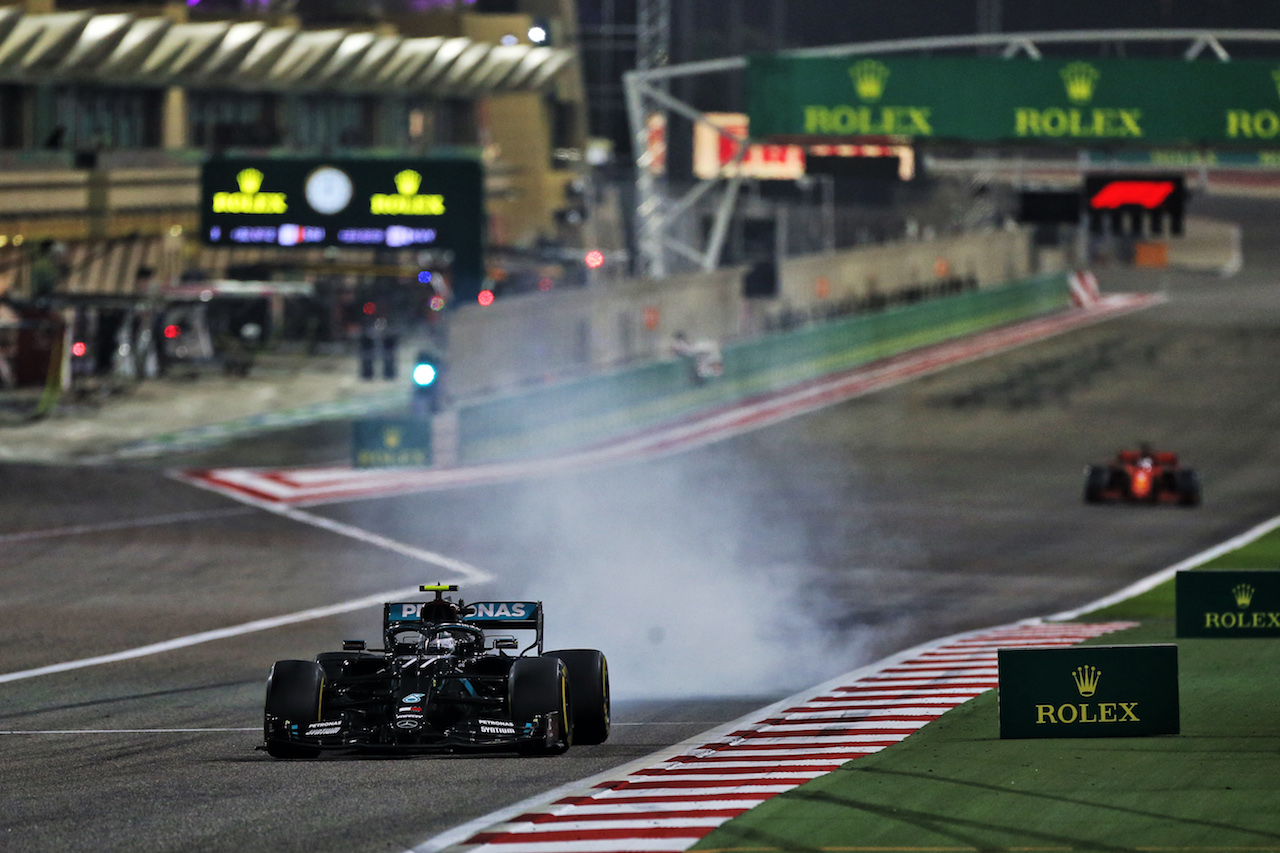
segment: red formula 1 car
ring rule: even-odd
[[[1086,466],[1084,497],[1086,503],[1130,502],[1159,504],[1166,503],[1189,507],[1199,506],[1201,499],[1201,485],[1196,470],[1180,465],[1176,452],[1155,452],[1145,444],[1139,450],[1121,450],[1112,462],[1101,465]]]

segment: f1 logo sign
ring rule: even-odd
[[[1183,175],[1174,174],[1112,174],[1086,174],[1084,184],[1084,193],[1091,232],[1098,233],[1125,234],[1140,238],[1147,234],[1182,233],[1185,192]]]
[[[1106,184],[1089,199],[1090,208],[1109,210],[1127,206],[1137,206],[1150,210],[1160,208],[1176,189],[1175,182],[1166,180],[1117,180]]]

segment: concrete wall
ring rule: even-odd
[[[491,306],[467,305],[459,307],[449,318],[449,393],[460,398],[590,374],[613,366],[666,356],[673,334],[682,330],[691,338],[731,339],[738,336],[742,315],[741,269],[729,269],[703,274],[675,277],[660,281],[632,280],[619,284],[498,299]]]
[[[1220,272],[1227,276],[1239,271],[1243,264],[1241,241],[1241,225],[1202,217],[1187,216],[1184,222],[1184,234],[1180,237],[1172,237],[1167,240],[1169,266],[1180,268]]]
[[[951,277],[976,280],[980,289],[1025,277],[1032,272],[1029,231],[1023,227],[1011,230],[993,230],[955,236],[874,246],[830,254],[791,259],[782,265],[778,300],[794,308],[812,307],[825,301],[861,300],[875,294],[889,295],[898,290]]]
[[[450,392],[458,399],[558,380],[668,355],[672,336],[682,331],[690,338],[729,342],[760,334],[770,313],[816,310],[876,294],[883,296],[950,277],[975,279],[981,289],[1026,277],[1031,273],[1029,232],[1024,229],[977,232],[960,236],[873,246],[786,260],[780,266],[778,298],[745,300],[742,296],[743,267],[677,276],[658,281],[634,280],[588,288],[504,298],[487,307],[463,305],[451,315],[449,332]]]
[[[456,410],[456,453],[461,462],[474,463],[541,455],[582,446],[715,406],[846,370],[881,358],[1067,307],[1069,300],[1065,275],[1059,274],[891,307],[882,311],[855,315],[731,343],[724,348],[722,377],[697,382],[686,359],[666,358],[509,393],[462,401]]]

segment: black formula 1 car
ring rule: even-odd
[[[1121,450],[1110,463],[1086,466],[1084,497],[1085,503],[1126,502],[1158,504],[1162,503],[1193,507],[1201,503],[1201,484],[1196,471],[1180,464],[1177,453],[1153,451],[1147,444],[1136,450]]]
[[[608,738],[610,727],[610,692],[606,656],[591,648],[543,652],[543,609],[540,601],[453,602],[443,594],[457,589],[456,585],[422,585],[423,592],[434,592],[433,600],[384,604],[384,649],[369,649],[364,640],[344,640],[342,651],[320,653],[314,660],[280,660],[273,665],[267,681],[264,720],[265,750],[275,758],[312,758],[326,751],[447,752],[509,750],[532,755],[562,754],[573,744],[600,744]],[[524,649],[515,632],[523,633],[529,641]]]

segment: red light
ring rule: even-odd
[[[165,327],[163,331],[164,337],[168,339],[173,339],[179,337],[181,334],[181,329],[178,325],[170,324]]]
[[[488,306],[492,304],[495,298],[494,293],[490,290],[486,289],[481,291],[478,295],[478,303],[482,306]]]
[[[82,357],[87,353],[87,345],[83,342],[78,341],[73,344],[71,349],[73,356]]]
[[[429,301],[429,305],[430,309],[437,312],[443,310],[445,303],[444,298],[438,295],[434,295]]]
[[[545,292],[552,290],[554,283],[552,279],[548,277],[545,277],[540,279],[538,286],[540,291]]]
[[[376,312],[377,308],[376,304],[371,301],[365,303],[362,308],[363,313],[366,315],[372,315]]]
[[[592,269],[596,269],[602,266],[605,260],[603,253],[597,250],[592,250],[585,255],[584,260],[586,266]]]
[[[1108,184],[1092,197],[1090,204],[1093,209],[1113,209],[1123,206],[1136,205],[1148,209],[1157,209],[1175,189],[1174,182],[1167,181],[1117,180]]]

